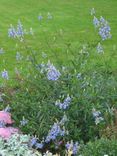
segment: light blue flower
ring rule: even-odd
[[[111,29],[107,21],[101,16],[99,20],[94,16],[93,23],[96,28],[98,28],[98,34],[101,36],[102,40],[106,40],[111,38],[112,37],[111,33]]]
[[[94,15],[93,23],[96,28],[100,26],[100,22]]]
[[[24,35],[24,33],[23,26],[20,20],[18,20],[17,28],[16,33],[18,37],[23,37]]]
[[[37,138],[36,137],[32,137],[34,138],[30,139],[29,143],[29,147],[33,147],[37,142]]]
[[[38,141],[35,145],[36,149],[42,149],[44,145],[43,143],[38,143]]]
[[[18,22],[17,27],[15,27],[11,24],[9,29],[8,30],[8,36],[11,38],[19,38],[21,42],[22,40],[23,42],[23,38],[25,34],[32,34],[32,32],[31,27],[28,33],[26,30],[27,29],[24,29],[22,24],[20,20],[18,20]]]
[[[7,80],[9,79],[8,70],[7,72],[4,68],[4,72],[3,70],[1,75],[3,76],[1,77]]]
[[[110,25],[109,27],[108,23],[106,23],[102,25],[101,26],[99,29],[99,35],[101,36],[102,40],[106,40],[111,38],[112,36],[110,32],[111,30]]]
[[[54,123],[54,124],[48,134],[45,140],[46,143],[49,143],[52,139],[52,141],[57,140],[55,139],[59,136],[64,136],[65,134],[65,130],[61,129],[60,125],[58,124],[60,123]]]
[[[64,110],[68,108],[71,102],[71,98],[68,94],[67,99],[66,97],[62,104],[60,101],[61,100],[57,100],[55,103],[55,105],[59,107],[59,108]]]
[[[58,71],[60,70],[57,70],[55,66],[53,64],[49,63],[46,65],[48,66],[47,69],[47,76],[48,80],[55,81],[57,81],[61,75],[62,74]]]
[[[6,125],[4,121],[0,121],[0,128],[4,128]]]
[[[16,30],[15,29],[11,23],[9,30],[8,28],[8,36],[12,38],[16,38],[17,34]]]
[[[66,150],[68,150],[72,151],[75,156],[78,152],[79,146],[78,142],[73,143],[73,141],[70,142],[66,142],[68,143],[64,146],[68,149]]]
[[[102,25],[104,25],[108,22],[104,19],[105,18],[101,16],[100,19],[100,24]]]

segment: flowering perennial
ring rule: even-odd
[[[2,78],[3,78],[7,80],[9,79],[8,70],[7,72],[4,68],[4,72],[3,70],[1,74]]]
[[[54,125],[52,127],[45,140],[46,143],[49,143],[52,139],[52,141],[57,140],[55,139],[59,136],[64,136],[65,134],[65,130],[61,129],[60,124],[58,123],[54,123]]]
[[[76,155],[78,152],[79,147],[78,142],[74,143],[73,142],[74,141],[68,142],[67,143],[66,145],[65,145],[69,153],[70,150],[72,153],[72,154]]]
[[[107,22],[106,22],[102,24],[99,29],[99,35],[101,36],[102,40],[110,39],[112,37],[111,32],[110,34],[111,29]]]
[[[98,19],[94,16],[93,23],[96,28],[99,27],[100,23]]]
[[[47,79],[53,81],[57,81],[61,75],[61,72],[60,74],[59,69],[58,71],[54,65],[50,63],[50,62],[49,60],[47,64],[42,63],[36,67],[39,69],[40,69],[40,73],[46,73],[47,77]]]
[[[41,143],[39,143],[36,137],[32,137],[34,138],[30,139],[28,145],[29,143],[29,147],[35,147],[37,149],[42,149],[44,145],[41,141]]]
[[[60,101],[61,100],[57,100],[55,103],[55,105],[59,107],[59,108],[64,110],[68,108],[71,102],[71,96],[70,98],[68,94],[67,99],[66,97],[62,104]]]
[[[9,29],[8,30],[8,36],[11,38],[17,38],[17,37],[21,39],[21,42],[25,34],[29,34],[33,35],[33,32],[31,27],[28,33],[25,29],[24,29],[22,24],[20,20],[18,20],[18,23],[16,28],[11,24]]]
[[[106,40],[111,38],[112,37],[111,33],[111,29],[107,21],[101,16],[99,20],[94,16],[93,21],[94,26],[97,28],[98,28],[98,34],[101,36],[102,40]]]
[[[48,80],[50,80],[54,81],[58,80],[61,75],[62,74],[58,71],[60,70],[57,70],[55,66],[53,64],[49,63],[46,65],[48,66],[47,71],[47,76]]]

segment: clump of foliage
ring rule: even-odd
[[[28,141],[29,143],[30,136],[21,134],[15,134],[11,136],[11,138],[6,141],[1,138],[0,139],[0,155],[9,156],[7,155],[12,156],[19,156],[17,155],[24,156],[41,156],[41,154],[35,150],[34,149],[30,149],[28,146]]]
[[[31,74],[24,88],[22,88],[19,92],[14,95],[12,106],[13,112],[13,116],[16,122],[21,128],[25,133],[29,133],[38,137],[40,141],[45,140],[52,128],[55,123],[58,123],[62,130],[64,130],[64,134],[59,136],[59,133],[55,134],[56,138],[44,143],[44,148],[50,148],[51,150],[55,149],[58,150],[62,150],[67,142],[71,140],[77,141],[82,140],[87,143],[89,140],[93,140],[101,137],[101,132],[107,125],[114,124],[115,114],[114,116],[114,111],[116,108],[115,102],[117,97],[116,96],[117,87],[116,84],[116,78],[112,74],[95,72],[89,73],[82,73],[77,75],[76,69],[72,70],[68,69],[65,71],[60,70],[62,76],[56,81],[52,81],[48,80],[45,74],[40,72],[39,68],[35,73]],[[23,116],[28,122],[25,126],[20,125],[20,120],[21,122]],[[69,101],[67,107],[65,101],[68,97],[72,100]],[[62,120],[66,120],[61,125],[60,123]]]
[[[89,141],[91,142],[89,142],[84,146],[79,150],[81,150],[80,154],[83,156],[116,156],[117,150],[117,140],[115,139],[111,139],[111,140],[104,138],[102,138],[93,142]]]

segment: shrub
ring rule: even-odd
[[[117,152],[117,140],[111,140],[104,138],[100,138],[102,139],[96,140],[97,141],[87,143],[83,148],[82,146],[82,150],[80,154],[83,156],[105,156],[103,155],[108,156],[116,156]]]
[[[35,135],[39,138],[39,141],[45,140],[49,133],[55,123],[60,123],[64,116],[67,118],[63,125],[59,125],[65,132],[64,136],[56,134],[56,139],[51,140],[48,146],[48,143],[44,143],[45,149],[58,150],[62,151],[67,141],[73,140],[76,141],[82,140],[87,143],[89,140],[93,140],[100,137],[101,131],[109,124],[114,122],[114,117],[113,108],[116,109],[115,105],[116,97],[116,92],[117,88],[116,83],[116,78],[113,77],[113,75],[106,73],[92,72],[94,73],[81,73],[81,75],[77,75],[76,69],[73,70],[69,69],[63,72],[60,67],[61,77],[56,81],[47,80],[46,73],[40,73],[41,69],[36,70],[33,74],[30,74],[29,78],[24,88],[22,88],[19,92],[14,95],[12,106],[13,112],[13,116],[18,126],[19,125],[23,132],[28,133]],[[28,122],[25,126],[20,125],[20,120],[21,122],[23,116]],[[72,99],[67,104],[67,106],[63,107],[64,104],[66,104],[66,98],[68,97]],[[95,107],[95,113],[99,113],[99,117],[92,114]],[[104,119],[101,121],[100,119]],[[61,142],[61,144],[58,143]]]

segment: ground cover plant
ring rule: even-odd
[[[74,43],[74,40],[66,40],[65,30],[59,28],[58,24],[54,22],[55,16],[49,12],[45,15],[39,14],[37,17],[39,28],[43,31],[42,35],[44,36],[38,45],[41,51],[36,48],[36,43],[34,47],[34,40],[37,39],[37,35],[36,31],[32,26],[25,29],[25,26],[20,19],[14,25],[13,23],[8,26],[8,37],[10,42],[15,45],[14,51],[16,52],[14,56],[18,65],[16,66],[11,80],[11,74],[6,68],[6,60],[3,61],[3,67],[5,64],[5,68],[1,72],[0,104],[1,113],[0,116],[0,134],[3,139],[1,141],[3,145],[6,143],[6,153],[11,147],[6,139],[10,134],[11,139],[15,137],[14,133],[22,137],[23,137],[22,133],[32,136],[31,137],[26,145],[26,149],[22,149],[22,153],[35,151],[36,154],[45,153],[52,155],[51,153],[46,153],[49,151],[55,154],[64,156],[65,155],[71,156],[72,155],[85,155],[89,153],[89,155],[110,155],[114,156],[116,152],[117,124],[117,83],[116,64],[111,57],[111,55],[107,57],[107,53],[106,48],[111,49],[112,54],[116,55],[116,45],[114,45],[113,32],[110,21],[101,14],[101,16],[98,15],[98,11],[94,8],[90,8],[89,13],[90,17],[89,18],[91,23],[94,36],[90,37],[86,37],[89,33],[85,33],[85,41],[84,39]],[[49,30],[53,24],[54,31],[51,33],[45,31],[44,24],[48,22]],[[1,56],[5,56],[3,49],[1,49]],[[11,111],[14,122],[14,124],[9,113]],[[107,152],[107,149],[110,143],[112,145]],[[62,49],[63,54],[57,53]],[[17,149],[15,155],[19,154]],[[7,131],[4,134],[3,130]],[[23,142],[21,142],[21,143],[23,147]]]

